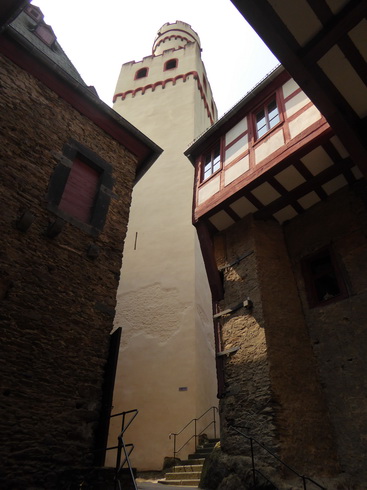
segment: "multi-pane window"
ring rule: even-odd
[[[265,134],[277,124],[278,124],[280,120],[279,111],[276,102],[275,98],[274,98],[255,114],[256,130],[257,138],[259,138]]]
[[[218,143],[212,150],[204,155],[203,172],[203,180],[206,180],[208,178],[218,170],[220,169],[221,162],[220,159],[220,143]]]

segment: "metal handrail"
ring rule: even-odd
[[[121,432],[118,436],[118,445],[113,447],[107,448],[108,450],[113,449],[117,449],[116,464],[115,468],[114,489],[117,490],[118,487],[121,490],[121,485],[119,479],[119,475],[123,467],[127,463],[131,477],[135,490],[138,490],[135,480],[132,467],[130,461],[129,457],[132,452],[134,448],[134,444],[125,444],[123,437],[124,434],[135,418],[138,414],[137,408],[132,410],[126,411],[111,415],[111,418],[119,416],[122,416]],[[132,414],[133,414],[129,420],[129,422],[125,425],[126,416]],[[124,453],[125,458],[121,464],[121,460],[122,450]]]
[[[231,425],[230,427],[238,433],[250,441],[252,467],[253,481],[255,487],[257,483],[256,478],[256,473],[260,474],[264,478],[269,482],[275,486],[261,471],[256,469],[255,464],[255,458],[253,445],[254,441],[257,444],[285,467],[292,472],[298,477],[302,479],[303,486],[304,490],[307,490],[307,481],[312,483],[322,490],[328,490],[311,478],[304,475],[299,474],[296,470],[280,459],[278,456],[265,446],[254,438],[238,430],[238,427],[243,428],[244,427]]]
[[[203,413],[200,417],[191,419],[178,433],[169,433],[170,440],[173,435],[173,456],[176,460],[176,455],[195,437],[195,452],[197,448],[197,439],[203,432],[205,430],[212,425],[214,426],[214,438],[216,438],[216,420],[215,413],[218,412],[218,407],[212,406]],[[186,428],[190,426],[194,421],[194,434],[178,449],[176,449],[176,444],[177,436],[181,434]],[[203,429],[197,434],[197,422],[207,414],[211,409],[213,412],[213,420]]]

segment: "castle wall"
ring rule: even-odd
[[[222,423],[222,450],[230,454],[249,454],[248,442],[230,428],[232,424],[242,426],[242,430],[270,448],[289,464],[302,472],[312,474],[318,470],[326,474],[336,467],[336,458],[333,449],[333,432],[311,345],[283,235],[282,227],[274,222],[255,221],[249,216],[216,237],[217,261],[219,269],[223,267],[225,296],[219,310],[223,311],[249,298],[254,303],[251,310],[241,308],[221,318],[222,351],[238,348],[238,350],[227,355],[224,362],[225,376],[225,392],[220,404]]]
[[[1,456],[3,473],[0,486],[4,488],[55,488],[56,475],[63,469],[91,465],[93,457],[94,434],[99,418],[104,368],[108,352],[109,334],[112,327],[124,238],[126,232],[133,180],[135,176],[136,158],[103,131],[41,83],[5,58],[0,58],[0,75],[2,87],[0,100],[1,154],[0,174],[1,240],[0,267],[0,316],[2,347],[1,366],[2,383],[1,400]],[[112,165],[113,190],[104,230],[97,236],[93,236],[70,223],[66,223],[60,234],[52,239],[45,232],[57,216],[48,210],[47,196],[51,177],[60,162],[65,162],[63,147],[72,138],[87,147]],[[36,219],[27,231],[18,230],[15,224],[24,211],[29,211]],[[99,249],[99,255],[94,259],[87,254],[91,244]]]
[[[316,206],[303,215],[293,220],[284,228],[287,245],[295,276],[314,357],[327,403],[337,443],[337,449],[342,471],[356,477],[359,473],[359,481],[366,481],[365,469],[367,413],[365,400],[366,392],[366,375],[365,354],[367,341],[366,326],[366,257],[367,253],[366,238],[366,230],[367,218],[365,202],[365,185],[361,182],[352,189],[344,188],[326,201]],[[326,246],[330,246],[334,252],[343,280],[346,284],[349,298],[310,308],[301,268],[300,259]]]

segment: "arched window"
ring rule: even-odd
[[[148,68],[145,67],[138,70],[135,75],[135,79],[138,79],[146,77],[148,73]]]
[[[169,70],[176,68],[178,64],[178,60],[176,59],[171,59],[167,61],[164,66],[164,71]]]

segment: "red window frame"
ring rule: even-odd
[[[260,139],[278,125],[281,121],[281,114],[276,94],[272,95],[274,96],[268,98],[265,103],[257,107],[257,109],[253,111],[253,121],[255,138],[256,140]]]
[[[208,150],[208,151],[203,154],[201,161],[202,162],[201,167],[201,182],[208,180],[211,176],[218,172],[222,168],[221,147],[221,141],[219,141]]]
[[[139,69],[138,69],[135,74],[134,80],[135,80],[147,77],[148,76],[149,68],[147,67],[143,67]]]
[[[176,58],[172,58],[174,59],[167,60],[164,65],[164,71],[171,70],[177,68],[178,64],[178,59]],[[174,61],[174,66],[173,64]],[[171,64],[172,66],[169,65]]]

